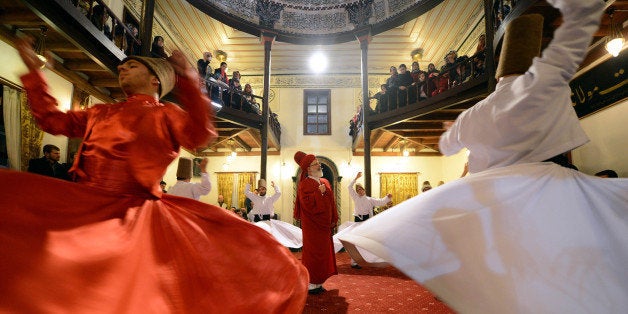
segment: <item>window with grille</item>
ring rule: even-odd
[[[331,104],[330,100],[331,90],[328,89],[324,90],[304,90],[304,135],[331,135],[331,112],[330,108]]]

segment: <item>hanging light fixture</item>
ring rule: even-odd
[[[615,11],[615,8],[610,8],[607,12],[610,18],[610,25],[609,23],[610,31],[606,41],[605,49],[614,57],[617,57],[621,51],[624,45],[625,41],[622,31],[622,26],[613,22],[613,15]]]
[[[47,27],[45,26],[41,26],[40,29],[40,33],[36,40],[34,50],[40,60],[42,60],[44,64],[42,67],[42,69],[47,61],[47,59],[45,56],[45,46]]]

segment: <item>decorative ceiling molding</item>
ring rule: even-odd
[[[232,27],[256,36],[263,30],[269,30],[277,33],[277,40],[287,42],[301,44],[311,44],[315,42],[322,44],[329,44],[347,42],[356,39],[352,31],[371,25],[374,35],[401,25],[432,9],[445,0],[302,0],[190,0],[186,0],[193,6],[212,17]]]

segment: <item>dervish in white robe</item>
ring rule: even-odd
[[[287,247],[292,248],[299,248],[303,246],[303,240],[302,231],[300,228],[289,223],[274,219],[257,221],[254,224],[270,233],[278,242]],[[261,216],[266,215],[274,216],[274,203],[280,198],[281,194],[278,186],[273,184],[275,192],[272,196],[262,196],[252,192],[250,183],[245,185],[245,194],[253,203],[253,208],[249,214],[249,218],[255,215]]]
[[[472,174],[415,197],[378,215],[341,237],[346,250],[360,263],[356,246],[375,253],[427,288],[456,311],[463,313],[625,313],[628,308],[628,179],[598,178],[548,162],[543,161],[582,145],[588,141],[571,106],[569,82],[573,77],[598,26],[604,5],[601,0],[547,0],[563,15],[563,23],[555,32],[553,40],[523,75],[502,77],[492,94],[462,114],[440,140],[441,151],[448,156],[465,147],[469,150],[469,169]]]

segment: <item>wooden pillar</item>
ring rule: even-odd
[[[267,165],[268,147],[269,117],[270,113],[269,106],[270,84],[271,60],[271,47],[276,35],[268,32],[262,32],[261,37],[261,41],[264,46],[264,61],[263,88],[262,111],[261,147],[261,155],[260,178],[266,179],[267,177],[266,173]]]
[[[367,195],[371,195],[371,141],[370,143],[371,131],[368,123],[370,108],[369,94],[368,87],[368,46],[371,39],[370,28],[366,28],[356,32],[356,36],[360,44],[361,52],[361,70],[362,92],[362,96],[363,102],[361,111],[362,119],[362,129],[364,141],[364,176],[365,190]]]
[[[141,44],[141,56],[150,56],[150,52],[152,41],[152,30],[155,4],[155,0],[144,0],[142,6],[142,19],[139,32],[140,32]]]
[[[486,75],[488,75],[488,92],[493,92],[495,88],[496,83],[495,74],[495,63],[494,59],[495,53],[493,40],[494,42],[495,27],[493,23],[494,21],[492,9],[493,4],[493,0],[484,0],[485,33],[486,39],[484,69]]]

